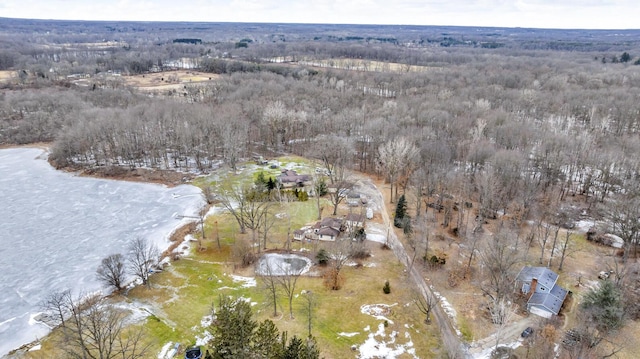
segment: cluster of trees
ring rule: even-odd
[[[48,314],[48,324],[60,327],[61,337],[56,336],[59,348],[70,358],[103,359],[135,359],[148,357],[150,344],[142,326],[128,324],[127,318],[130,314],[125,309],[115,306],[99,295],[91,295],[74,297],[69,290],[50,293],[41,304],[42,309]]]
[[[127,256],[120,254],[113,254],[106,257],[102,260],[96,272],[97,279],[109,287],[118,291],[122,290],[128,275],[135,278],[148,287],[150,286],[150,276],[161,255],[156,246],[151,243],[146,239],[138,237],[131,242]]]
[[[218,359],[226,358],[231,359],[257,358],[264,359],[318,359],[320,355],[314,338],[310,336],[306,338],[300,338],[294,336],[288,340],[286,332],[280,332],[272,321],[267,319],[259,323],[253,319],[251,305],[242,298],[220,297],[218,308],[213,314],[214,320],[211,326],[214,335],[211,344],[211,358]]]

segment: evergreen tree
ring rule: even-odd
[[[322,197],[326,195],[328,192],[328,188],[326,182],[324,178],[320,178],[316,184],[315,188],[316,194],[316,196]]]
[[[286,340],[286,337],[281,335],[274,323],[270,320],[266,320],[259,324],[257,331],[255,333],[253,341],[253,347],[254,353],[257,358],[280,358],[284,353],[284,345],[282,344],[282,340]]]
[[[316,346],[315,339],[309,337],[306,341],[295,336],[289,341],[289,343],[283,354],[280,358],[285,359],[315,359],[319,358],[319,352]]]
[[[265,320],[259,324],[253,320],[250,304],[242,299],[234,299],[227,297],[221,297],[215,320],[212,324],[213,334],[212,345],[213,351],[210,357],[214,359],[232,358],[241,359],[319,359],[319,353],[315,339],[311,338],[304,340],[300,339],[295,336],[287,343],[287,337],[286,332],[280,333],[274,323],[270,320]]]
[[[624,51],[620,58],[620,62],[626,63],[627,62],[631,60],[631,57],[629,53]]]
[[[272,176],[268,178],[266,185],[268,192],[270,192],[274,189],[276,188],[276,183]]]
[[[599,287],[587,292],[581,305],[581,307],[587,315],[589,319],[601,333],[608,333],[619,328],[622,325],[624,312],[622,298],[619,288],[611,281],[602,281]]]
[[[394,221],[394,225],[398,228],[403,228],[403,226],[405,222],[405,218],[409,217],[407,213],[406,214],[407,209],[406,198],[405,200],[405,195],[403,193],[398,200],[396,207]]]
[[[216,319],[213,325],[214,337],[212,342],[215,349],[214,354],[214,359],[241,359],[250,358],[252,351],[251,344],[254,331],[258,324],[253,320],[251,308],[249,303],[242,299],[233,299],[221,296],[219,308],[216,314]]]

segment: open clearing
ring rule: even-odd
[[[153,91],[162,90],[181,89],[188,84],[197,84],[212,81],[218,78],[218,75],[188,70],[175,70],[177,71],[172,71],[126,76],[122,77],[126,84],[143,91]]]
[[[423,66],[411,65],[389,62],[375,61],[371,60],[353,59],[348,58],[346,59],[338,59],[316,60],[309,61],[303,60],[298,62],[301,64],[316,67],[344,69],[347,70],[381,72],[424,72],[437,70],[440,68],[429,66]]]
[[[0,82],[8,81],[12,79],[17,77],[16,72],[17,71],[3,70],[1,71],[0,72]]]

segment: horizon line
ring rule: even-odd
[[[92,22],[99,23],[182,23],[205,24],[252,24],[275,25],[308,25],[343,26],[369,26],[392,27],[399,27],[403,26],[412,27],[438,27],[461,28],[503,29],[541,30],[563,31],[640,31],[640,28],[568,28],[546,27],[520,27],[498,26],[474,25],[452,25],[434,24],[430,25],[422,24],[386,24],[364,23],[333,23],[311,22],[307,23],[297,22],[278,22],[254,21],[250,22],[244,21],[201,21],[179,20],[122,20],[70,19],[55,19],[33,18],[5,17],[0,16],[0,21],[5,20],[12,20],[52,22],[84,22],[88,23]]]

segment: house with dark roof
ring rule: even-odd
[[[527,309],[532,313],[547,318],[558,314],[568,293],[567,290],[557,285],[558,275],[546,267],[538,267],[524,266],[516,278],[516,284],[522,283],[521,292],[528,296]]]
[[[341,230],[330,227],[322,227],[315,232],[318,238],[318,240],[327,241],[335,241],[339,235]]]
[[[353,228],[351,229],[362,227],[364,226],[365,217],[363,214],[349,213],[345,218],[345,224],[347,228]]]
[[[278,182],[282,185],[283,188],[293,188],[297,187],[301,188],[306,186],[310,186],[312,183],[312,175],[303,175],[297,174],[297,172],[293,170],[282,170],[281,174],[277,178]]]

